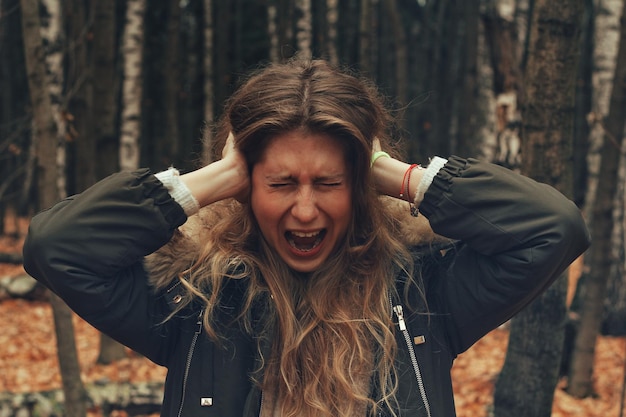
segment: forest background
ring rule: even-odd
[[[626,300],[624,238],[624,173],[623,142],[626,107],[626,32],[623,0],[230,0],[187,0],[159,2],[140,0],[0,0],[0,217],[0,234],[23,235],[19,222],[67,195],[82,191],[99,179],[121,169],[149,167],[155,171],[174,165],[185,172],[216,156],[211,131],[226,99],[244,75],[266,63],[283,61],[297,55],[324,59],[368,77],[379,86],[396,118],[394,134],[407,160],[426,163],[429,156],[457,154],[493,161],[552,185],[575,201],[587,218],[595,242],[582,261],[581,274],[565,275],[543,296],[510,323],[509,348],[496,384],[491,411],[496,416],[549,416],[558,381],[565,377],[567,394],[577,398],[594,396],[594,352],[598,335],[624,336],[626,332]],[[52,306],[65,401],[65,415],[85,415],[87,403],[77,360],[71,313],[55,296],[44,295]],[[109,363],[128,355],[120,346],[101,335],[98,362]],[[19,264],[19,253],[1,253],[0,261]]]

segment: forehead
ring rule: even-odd
[[[294,131],[279,135],[271,139],[264,150],[258,163],[267,166],[274,166],[277,168],[286,165],[290,167],[298,166],[321,167],[334,167],[339,170],[345,170],[345,151],[338,139],[326,134],[314,133],[303,133],[298,131]]]

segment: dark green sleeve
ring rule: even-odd
[[[429,220],[434,232],[462,242],[451,256],[451,262],[434,286],[432,301],[449,316],[451,343],[459,354],[485,334],[510,318],[539,295],[589,246],[590,238],[584,221],[578,208],[557,190],[499,166],[474,160],[452,157],[435,177],[420,206],[420,210]]]
[[[167,337],[169,330],[160,324],[169,312],[167,300],[154,294],[148,283],[143,265],[143,257],[168,242],[176,228],[187,220],[183,210],[170,196],[158,179],[145,170],[135,172],[114,174],[82,193],[64,200],[35,216],[32,220],[24,247],[24,266],[27,272],[57,294],[78,314],[95,327],[160,364],[164,364],[172,337]]]

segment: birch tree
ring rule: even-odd
[[[582,21],[582,3],[578,0],[563,0],[559,2],[548,0],[536,0],[533,13],[529,41],[528,60],[524,77],[524,93],[520,101],[522,113],[523,161],[522,170],[524,174],[551,185],[571,199],[573,190],[573,175],[571,163],[575,97],[578,61],[578,42]],[[554,392],[558,381],[561,355],[563,346],[566,306],[567,274],[563,273],[555,283],[512,320],[506,359],[496,385],[494,397],[494,415],[510,417],[547,417],[551,415]]]
[[[518,37],[518,32],[515,19],[515,2],[511,0],[489,0],[484,18],[485,31],[491,57],[494,79],[493,84],[496,108],[495,107],[497,140],[495,158],[496,162],[513,169],[519,168],[520,162],[521,141],[519,135],[520,120],[521,118],[518,106],[518,96],[520,87],[521,67]]]
[[[595,33],[593,42],[594,46],[593,57],[594,67],[592,77],[593,88],[592,111],[588,116],[588,120],[591,124],[589,157],[588,155],[589,175],[588,192],[585,200],[584,211],[589,213],[594,204],[600,161],[599,152],[603,142],[604,132],[603,120],[608,114],[619,40],[620,16],[622,8],[623,0],[594,0],[595,6]]]
[[[61,198],[57,180],[58,174],[56,157],[58,145],[58,134],[49,93],[48,82],[46,74],[45,53],[40,32],[39,5],[38,0],[20,0],[24,47],[30,98],[33,115],[33,140],[37,161],[38,202],[41,208],[50,207]],[[72,312],[66,304],[55,295],[50,292],[50,298],[55,326],[56,340],[62,379],[65,404],[65,415],[69,417],[84,417],[86,413],[86,392],[81,379],[72,323]]]
[[[604,124],[604,136],[600,154],[600,162],[597,188],[594,202],[591,212],[591,233],[595,238],[587,256],[590,269],[585,283],[582,298],[581,318],[575,343],[567,390],[571,395],[582,398],[593,394],[593,366],[596,342],[602,319],[607,285],[613,259],[614,250],[611,238],[614,225],[613,209],[618,186],[619,165],[622,154],[625,124],[626,100],[626,1],[622,5],[622,14],[617,56],[610,99],[609,111]]]
[[[63,52],[64,40],[62,28],[63,26],[62,11],[60,2],[56,0],[42,0],[42,4],[46,11],[47,18],[42,22],[41,29],[41,33],[42,39],[46,48],[45,60],[48,77],[47,85],[50,96],[50,102],[52,114],[56,125],[57,143],[56,159],[58,168],[57,185],[61,198],[65,197],[66,183],[65,169],[66,167],[66,149],[65,145],[66,133],[66,123],[64,115],[66,110],[61,107],[64,102],[63,95],[64,74],[63,69]]]
[[[611,237],[611,249],[612,247],[610,274],[608,278],[607,289],[607,296],[604,302],[604,306],[602,328],[602,333],[615,336],[622,336],[626,335],[626,252],[624,245],[626,238],[626,216],[625,212],[626,200],[625,184],[626,182],[626,160],[623,152],[619,164],[618,179],[613,213],[614,225]],[[610,4],[606,4],[607,9]]]
[[[141,130],[141,101],[143,89],[142,64],[142,57],[144,38],[144,17],[146,4],[145,0],[128,0],[125,25],[122,43],[122,52],[124,64],[124,75],[122,91],[122,100],[123,106],[122,113],[119,162],[122,170],[130,171],[138,168],[140,158],[139,141]]]

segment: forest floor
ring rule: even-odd
[[[13,299],[0,302],[0,313],[3,323],[0,333],[0,392],[20,393],[52,390],[61,388],[51,310],[47,302]],[[488,417],[491,407],[495,382],[505,358],[509,332],[503,328],[492,331],[456,360],[452,372],[458,417]],[[563,389],[567,381],[561,380],[555,394],[552,417],[621,417],[620,410],[626,348],[626,337],[598,337],[594,373],[594,386],[597,394],[594,398],[577,399],[567,395]],[[129,353],[127,358],[107,366],[96,364],[99,344],[99,334],[92,326],[75,316],[74,321],[78,353],[84,382],[143,382],[164,380],[166,370],[140,356]],[[21,241],[12,238],[0,237],[0,251],[21,251]],[[0,277],[23,273],[22,266],[0,264]],[[90,417],[99,417],[96,412]]]

